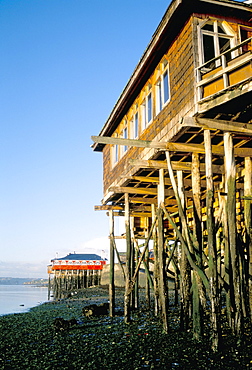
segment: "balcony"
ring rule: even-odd
[[[216,94],[220,95],[231,88],[251,80],[252,76],[252,37],[251,37],[234,47],[229,49],[207,62],[200,66],[196,69],[197,83],[196,82],[197,94],[197,101],[199,104],[203,104],[211,98],[215,98]]]

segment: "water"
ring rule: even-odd
[[[31,308],[40,304],[47,301],[48,291],[47,287],[39,287],[27,285],[0,285],[0,315],[4,315],[6,314],[27,312]]]

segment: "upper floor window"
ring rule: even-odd
[[[119,149],[118,145],[113,145],[112,149],[113,155],[112,154],[113,161],[113,165],[115,165],[119,160]]]
[[[147,97],[147,113],[146,111],[147,125],[152,119],[152,93],[149,93]]]
[[[165,104],[169,101],[170,97],[169,77],[169,72],[168,67],[161,76],[156,85],[156,106],[157,114],[162,110]]]
[[[200,29],[201,35],[201,60],[202,64],[203,64],[213,59],[232,48],[234,45],[233,40],[234,42],[234,33],[228,25],[222,22],[215,20],[209,20],[202,25]],[[217,67],[221,64],[220,59],[216,59],[218,60],[213,61],[213,66]],[[231,52],[224,53],[228,62],[232,57]]]
[[[139,123],[138,112],[136,112],[134,116],[133,123],[133,132],[134,138],[135,140],[138,136]]]
[[[147,126],[151,121],[153,117],[153,106],[152,97],[152,93],[150,92],[146,97],[143,102],[141,106],[141,117],[142,129],[145,129]]]
[[[123,132],[123,138],[126,139],[128,138],[128,128],[126,127],[124,127]],[[127,151],[128,147],[129,146],[124,145],[123,148],[123,153],[125,153]]]

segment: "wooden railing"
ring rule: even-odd
[[[200,101],[238,83],[242,82],[252,77],[252,45],[251,47],[252,36],[234,47],[225,51],[216,57],[208,61],[196,69],[197,82],[196,86],[197,90],[197,100]]]

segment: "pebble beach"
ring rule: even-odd
[[[7,315],[0,317],[0,369],[10,370],[31,369],[62,369],[135,369],[208,369],[252,369],[252,345],[250,332],[245,334],[245,343],[237,345],[231,335],[227,334],[220,352],[216,354],[211,352],[207,332],[200,343],[194,341],[190,332],[185,333],[179,332],[179,320],[174,307],[170,307],[170,330],[168,334],[163,333],[162,326],[158,318],[153,316],[153,311],[146,308],[144,302],[144,291],[142,292],[139,310],[132,314],[132,320],[131,324],[125,324],[123,316],[123,289],[116,288],[116,316],[111,319],[108,315],[91,318],[83,317],[83,308],[90,304],[100,304],[108,301],[108,287],[94,287],[78,293],[70,298],[42,304],[25,313]],[[60,317],[66,320],[76,319],[76,324],[65,330],[56,330],[53,324],[55,319]]]

